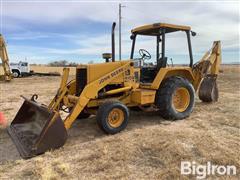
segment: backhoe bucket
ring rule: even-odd
[[[64,145],[66,141],[67,137],[67,132],[65,128],[64,124],[58,112],[49,111],[47,107],[40,105],[33,100],[29,100],[25,98],[24,102],[13,121],[8,129],[9,134],[17,148],[22,158],[27,159],[36,156],[45,152],[49,150],[58,148]]]
[[[204,102],[214,102],[218,101],[218,97],[219,97],[217,84],[216,79],[217,79],[217,75],[210,75],[210,74],[205,77],[204,78],[201,83],[199,90],[199,98]]]

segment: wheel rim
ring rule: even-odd
[[[112,109],[108,116],[108,123],[111,127],[116,128],[120,126],[123,122],[124,120],[124,113],[121,109],[117,108],[113,108],[115,109]]]
[[[188,107],[190,103],[190,96],[189,92],[186,88],[182,87],[177,89],[176,88],[174,95],[173,93],[172,103],[174,107],[176,110],[176,111],[180,112],[184,112]]]
[[[18,77],[18,73],[17,72],[13,72],[13,75],[14,77]]]

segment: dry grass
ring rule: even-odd
[[[211,161],[213,164],[236,165],[238,175],[234,178],[239,180],[240,158],[240,128],[239,117],[240,111],[239,107],[240,99],[239,67],[223,67],[223,71],[218,79],[220,92],[220,97],[219,102],[210,104],[205,104],[196,99],[196,105],[194,111],[190,117],[184,120],[172,122],[163,120],[155,113],[131,112],[130,122],[127,128],[122,132],[112,136],[106,135],[99,130],[94,117],[76,122],[69,132],[69,138],[65,146],[58,150],[45,153],[45,154],[29,160],[21,160],[14,146],[4,130],[0,131],[0,179],[91,179],[180,179],[194,178],[190,176],[180,176],[180,164],[181,160],[195,161],[201,164]],[[40,97],[39,101],[48,103],[57,89],[60,77],[31,77],[27,78],[16,79],[12,82],[7,84],[1,84],[1,99],[0,103],[1,109],[5,114],[10,123],[22,102],[18,95],[23,94],[29,98],[33,93],[38,93]],[[224,179],[227,177],[218,177]]]

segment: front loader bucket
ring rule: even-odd
[[[199,90],[199,98],[204,102],[214,102],[218,101],[218,97],[219,97],[218,93],[218,89],[216,79],[217,79],[217,75],[210,75],[210,74],[205,77],[204,78],[201,83]]]
[[[22,158],[27,159],[43,153],[49,150],[58,148],[64,145],[66,141],[67,137],[67,132],[65,128],[64,124],[58,112],[49,111],[47,107],[40,105],[33,100],[29,100],[25,98],[24,102],[13,121],[8,129],[8,133],[12,139],[18,150]]]

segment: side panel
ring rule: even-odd
[[[125,64],[129,63],[129,61],[119,61],[115,62],[104,63],[96,64],[89,64],[88,67],[88,80],[87,84],[88,84],[98,79],[111,72],[112,72],[118,68],[124,65]],[[122,83],[123,81],[123,74],[121,74],[116,80],[117,82],[115,83]]]
[[[113,82],[114,79],[120,76],[124,76],[123,74],[130,69],[134,65],[130,62],[132,61],[121,61],[120,63],[114,62],[120,65],[119,66],[119,67],[112,70],[110,70],[110,72],[103,75],[98,78],[87,84],[81,93],[81,94],[78,98],[78,100],[70,114],[68,115],[64,121],[65,128],[68,129],[70,128],[72,124],[76,119],[79,114],[87,105],[91,99],[97,98],[98,94],[98,91],[107,85],[111,82]],[[99,72],[103,70],[101,69],[105,67],[103,66],[109,63],[105,63],[101,68],[95,69],[98,73]]]
[[[143,105],[150,104],[154,103],[155,99],[156,90],[139,89],[138,89],[137,90],[132,92],[131,97],[131,101],[137,104]]]
[[[164,79],[171,76],[179,76],[183,77],[187,79],[193,84],[194,82],[194,77],[192,71],[193,70],[189,67],[171,67],[169,68],[161,68],[158,73],[153,82],[151,86],[151,89],[155,89],[157,90]]]

